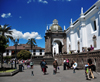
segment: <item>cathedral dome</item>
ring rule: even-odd
[[[55,19],[54,18],[52,26],[50,28],[51,32],[52,31],[62,30],[61,26],[58,25],[58,21],[59,20]]]

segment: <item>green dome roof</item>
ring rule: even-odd
[[[58,25],[58,23],[57,19],[54,19],[53,22],[52,26],[50,28],[51,32],[52,31],[62,30],[61,26]]]

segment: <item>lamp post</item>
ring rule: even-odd
[[[14,41],[15,47],[15,69],[17,69],[16,63],[17,55],[17,46],[19,42],[19,39],[14,40],[16,39],[12,40]]]

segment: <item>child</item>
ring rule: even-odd
[[[75,73],[75,70],[77,66],[77,64],[74,60],[74,63],[71,68],[73,68],[73,73]]]
[[[89,66],[87,65],[85,65],[85,70],[86,80],[91,80],[89,76]]]

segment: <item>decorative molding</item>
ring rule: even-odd
[[[97,13],[100,14],[100,11]]]

